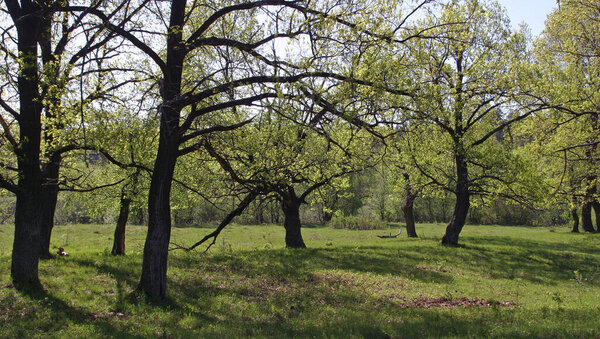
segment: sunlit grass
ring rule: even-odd
[[[53,247],[63,246],[72,255],[40,262],[40,275],[47,293],[36,298],[25,297],[10,288],[10,250],[12,242],[12,226],[0,226],[0,337],[164,336],[185,337],[230,337],[251,336],[274,337],[420,337],[424,336],[567,337],[596,337],[600,335],[600,235],[572,234],[565,228],[546,228],[483,226],[467,226],[461,235],[462,249],[438,246],[444,225],[418,225],[419,239],[378,239],[376,235],[396,231],[349,231],[317,226],[304,228],[303,232],[307,250],[288,250],[284,248],[282,226],[234,226],[226,229],[207,254],[200,248],[194,252],[171,251],[169,261],[169,298],[161,304],[149,304],[133,293],[139,278],[145,227],[129,226],[127,237],[127,256],[115,257],[109,255],[113,226],[85,225],[58,226],[54,232]],[[492,303],[485,307],[423,308],[419,301],[440,300],[481,300]],[[211,228],[173,228],[172,242],[189,246],[209,232]]]

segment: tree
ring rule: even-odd
[[[2,153],[9,156],[2,165],[6,170],[15,172],[16,177],[4,176],[0,179],[0,186],[16,194],[15,231],[11,271],[14,286],[18,289],[40,290],[37,270],[39,254],[49,254],[45,241],[51,228],[56,200],[60,158],[70,150],[61,139],[57,130],[65,128],[73,115],[67,111],[72,107],[63,106],[64,93],[75,78],[73,69],[80,70],[81,74],[99,74],[99,66],[104,58],[103,53],[110,50],[110,35],[106,35],[100,27],[88,21],[85,14],[73,16],[66,14],[60,19],[56,15],[66,4],[49,1],[20,1],[9,0],[4,2],[5,8],[3,14],[8,14],[13,23],[3,17],[3,39],[0,50],[5,60],[12,60],[1,69],[3,82],[0,104],[4,111],[0,118],[7,149]],[[81,87],[77,93],[86,100],[94,100],[104,93],[100,85],[92,89]],[[87,40],[73,43],[72,35],[86,34]],[[92,53],[97,53],[94,63],[85,57]],[[76,107],[83,109],[85,104],[82,100]]]
[[[143,11],[144,19],[165,23],[140,31],[133,27],[116,25],[104,11],[97,7],[67,6],[65,10],[92,14],[101,20],[106,28],[126,39],[155,63],[150,69],[156,72],[160,90],[160,132],[158,149],[153,168],[148,205],[149,216],[147,236],[144,251],[140,289],[152,297],[165,297],[167,285],[167,262],[171,228],[170,197],[173,175],[178,157],[196,151],[203,143],[198,137],[212,133],[228,131],[249,123],[248,119],[229,125],[219,125],[219,119],[211,119],[227,108],[262,104],[267,105],[269,101],[279,97],[307,95],[305,85],[301,89],[283,85],[297,83],[303,79],[327,77],[333,81],[350,81],[350,77],[329,71],[319,65],[322,60],[321,49],[337,40],[347,41],[346,34],[358,44],[366,37],[370,39],[391,40],[395,31],[383,23],[388,11],[377,17],[371,3],[308,3],[280,0],[261,0],[250,2],[219,2],[208,6],[195,2],[189,5],[186,0],[174,0],[169,3],[160,3],[156,10]],[[278,53],[275,43],[285,39],[296,45],[298,54]],[[234,53],[241,61],[233,74],[218,61],[226,61],[228,53]],[[160,45],[155,36],[165,37],[166,45]],[[345,29],[332,30],[334,24]],[[266,18],[264,26],[257,18]],[[365,12],[371,17],[360,17]]]
[[[235,183],[251,191],[259,192],[264,195],[273,194],[280,203],[284,216],[284,226],[286,231],[285,242],[287,248],[306,248],[301,232],[300,206],[307,203],[308,196],[317,190],[326,186],[335,186],[340,178],[374,164],[377,160],[377,143],[366,130],[357,130],[346,123],[342,123],[323,111],[316,117],[310,111],[285,118],[284,112],[299,112],[300,108],[283,105],[282,112],[275,113],[267,111],[263,112],[258,123],[254,123],[229,134],[216,136],[213,140],[205,140],[205,148]],[[290,118],[298,120],[291,122]]]
[[[470,208],[472,195],[513,195],[524,166],[498,136],[507,127],[546,107],[543,103],[528,94],[529,90],[523,86],[523,79],[533,76],[527,64],[526,40],[522,34],[511,34],[506,16],[498,4],[486,1],[469,0],[465,1],[451,1],[441,6],[438,26],[432,39],[413,40],[411,62],[415,67],[412,78],[420,84],[420,89],[409,101],[403,100],[397,102],[397,109],[410,116],[412,133],[418,133],[418,141],[413,141],[408,151],[412,156],[412,165],[437,186],[456,195],[454,211],[442,240],[442,244],[456,246]],[[431,17],[424,20],[427,26],[432,26],[437,19]],[[397,63],[406,63],[406,59],[397,58]]]
[[[577,213],[577,205],[582,205],[582,228],[589,232],[595,232],[591,216],[592,208],[596,213],[596,221],[600,220],[600,205],[597,200],[598,172],[598,144],[600,140],[600,124],[599,119],[600,97],[597,92],[600,87],[597,76],[600,65],[600,54],[598,30],[600,5],[594,1],[580,0],[562,1],[558,9],[549,15],[544,32],[536,42],[536,62],[547,80],[541,88],[540,95],[555,103],[558,109],[538,117],[526,133],[537,145],[542,138],[546,142],[538,147],[545,157],[554,161],[540,162],[545,166],[540,169],[546,171],[555,189],[555,200],[563,204],[569,204],[574,223],[572,231],[577,232],[579,224]]]

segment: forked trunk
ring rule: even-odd
[[[294,192],[293,188],[289,188],[282,197],[282,209],[284,213],[284,225],[286,232],[285,240],[287,248],[307,248],[302,238],[301,229],[300,210],[301,202]]]
[[[113,255],[125,255],[125,245],[126,227],[128,219],[130,208],[130,204],[133,201],[124,194],[122,194],[120,200],[120,209],[118,218],[114,234],[114,238],[113,247],[111,253]]]
[[[577,207],[573,207],[570,211],[573,220],[573,224],[572,231],[570,232],[579,233],[579,219],[577,211]]]

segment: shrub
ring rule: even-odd
[[[370,218],[363,216],[351,216],[335,215],[330,222],[330,226],[336,229],[363,230],[372,230],[387,229],[388,225],[383,221],[377,218]]]

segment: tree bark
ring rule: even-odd
[[[284,213],[284,225],[286,232],[285,240],[287,248],[307,248],[303,240],[301,232],[300,207],[302,202],[297,196],[293,188],[289,187],[282,193],[282,209]]]
[[[126,227],[130,210],[130,205],[133,200],[129,198],[124,194],[122,194],[120,200],[120,209],[115,230],[114,235],[113,247],[111,253],[113,255],[125,255],[125,245]]]
[[[60,160],[56,156],[50,159],[52,160],[45,164],[43,174],[43,185],[42,189],[43,193],[43,204],[40,210],[40,214],[42,215],[42,223],[40,247],[40,258],[52,258],[53,256],[50,250],[51,235],[54,225],[54,219],[59,191],[58,188],[59,173],[60,167]]]
[[[414,198],[410,199],[407,199],[402,209],[404,216],[406,225],[407,235],[409,237],[414,238],[418,237],[416,231],[415,227],[414,208]]]
[[[470,206],[470,196],[468,184],[468,169],[466,159],[459,152],[455,157],[457,176],[456,197],[456,201],[453,215],[447,227],[441,243],[444,245],[453,246],[458,246],[458,239],[467,218]]]
[[[596,232],[600,233],[600,203],[596,200],[595,199],[592,203],[593,210],[594,210],[596,225]]]
[[[42,176],[40,167],[41,117],[42,105],[39,93],[38,62],[37,64],[39,27],[41,20],[41,9],[37,2],[21,2],[21,9],[16,2],[11,1],[6,3],[17,29],[18,40],[17,44],[19,55],[22,59],[18,77],[19,107],[19,143],[16,150],[19,176],[16,195],[15,226],[11,267],[11,275],[13,284],[16,289],[34,292],[42,290],[38,275],[38,267],[42,218],[38,212],[42,203]]]
[[[405,192],[405,202],[402,210],[406,224],[407,236],[415,238],[418,237],[416,233],[415,225],[414,210],[414,201],[417,197],[418,193],[412,189],[410,182],[410,177],[408,173],[403,174],[406,183]]]
[[[172,136],[168,136],[166,132],[162,131],[160,136],[159,147],[151,180],[148,201],[148,231],[144,248],[140,288],[149,296],[155,298],[165,298],[167,289],[167,270],[168,246],[170,241],[171,225],[170,194],[174,169],[176,161],[177,145]],[[166,116],[164,112],[160,123],[165,125]]]
[[[576,206],[573,206],[570,211],[573,220],[573,224],[572,231],[570,232],[579,233],[579,219]]]
[[[581,220],[582,227],[585,232],[595,232],[594,225],[593,227],[591,215],[592,203],[590,202],[585,202],[582,207],[582,211],[581,214],[582,222]]]
[[[160,107],[161,118],[159,144],[151,180],[148,201],[148,230],[143,253],[142,271],[139,288],[152,298],[165,298],[167,289],[167,265],[171,228],[170,196],[173,176],[177,158],[179,143],[179,124],[181,109],[178,105],[169,103],[180,97],[181,91],[183,63],[186,53],[185,43],[182,39],[182,27],[184,27],[186,0],[172,0],[171,5],[171,11],[169,25],[170,29],[167,39],[167,59],[166,66],[163,72],[164,77],[161,88],[162,105]]]

